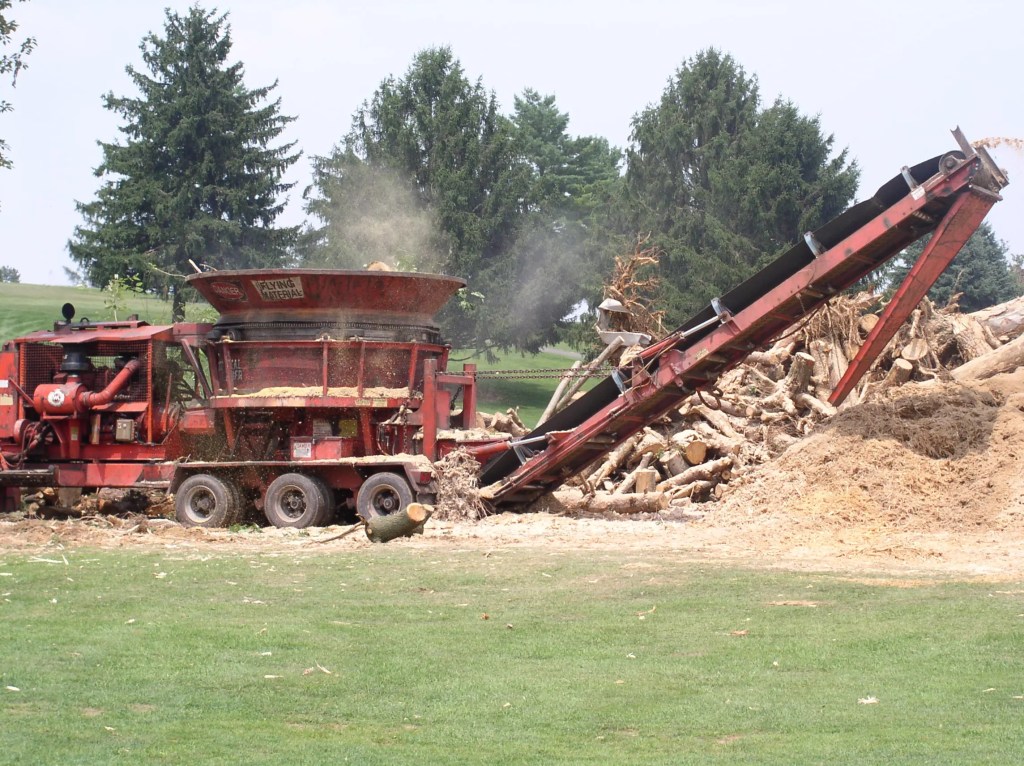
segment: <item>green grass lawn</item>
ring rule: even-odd
[[[70,303],[76,307],[75,321],[87,318],[93,321],[107,321],[115,319],[108,294],[95,288],[22,284],[0,283],[0,339],[6,340],[37,330],[52,329],[54,322],[62,320],[61,308],[64,303]],[[164,324],[170,321],[171,303],[154,296],[128,295],[117,312],[117,318],[122,320],[133,313],[152,324]],[[212,310],[203,303],[186,306],[186,318],[198,322],[194,315]]]
[[[0,732],[0,763],[50,763],[673,764],[893,764],[1014,763],[1024,748],[1024,614],[1020,585],[924,581],[907,588],[831,575],[754,571],[682,563],[665,554],[550,551],[526,548],[488,550],[396,544],[328,553],[101,552],[87,549],[0,555]]]

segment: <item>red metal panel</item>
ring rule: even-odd
[[[17,339],[19,341],[50,342],[68,345],[107,342],[114,343],[136,342],[141,343],[151,340],[172,341],[174,334],[174,326],[162,325],[144,325],[135,327],[106,327],[93,329],[50,331],[35,332]]]
[[[15,387],[18,383],[17,354],[13,345],[8,345],[0,354],[0,439],[13,439],[15,435],[14,427],[19,415],[19,396]]]
[[[56,485],[64,487],[114,487],[129,488],[144,482],[149,485],[161,485],[169,482],[177,464],[170,462],[148,463],[106,462],[104,463],[86,463],[60,464],[55,466],[57,479]]]
[[[202,409],[186,410],[183,415],[179,427],[183,433],[192,434],[213,434],[216,430],[216,423],[215,416],[212,410],[204,408]]]
[[[347,271],[296,269],[268,269],[209,272],[190,276],[187,280],[225,319],[237,318],[244,321],[265,320],[278,317],[291,321],[337,316],[344,313],[356,313],[366,315],[385,315],[393,321],[399,316],[405,321],[428,323],[455,292],[466,284],[464,280],[447,276],[383,271]]]
[[[437,460],[437,441],[438,419],[436,405],[438,389],[437,382],[437,359],[428,359],[424,361],[423,403],[419,410],[422,420],[423,439],[422,444],[422,453],[432,461]]]

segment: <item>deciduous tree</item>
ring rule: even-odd
[[[0,0],[0,47],[3,51],[0,55],[0,82],[9,82],[12,88],[16,85],[19,73],[27,67],[25,60],[35,47],[36,41],[34,37],[26,37],[17,42],[14,37],[18,29],[18,23],[9,15],[13,0]],[[7,143],[0,138],[0,168],[10,168],[11,162],[7,155],[8,149]],[[13,106],[5,99],[0,97],[0,113],[10,112]],[[11,51],[7,52],[12,45]]]
[[[571,138],[567,132],[568,117],[557,110],[553,97],[525,91],[511,119],[502,115],[495,97],[479,80],[471,83],[449,48],[419,52],[403,78],[388,77],[354,116],[351,130],[329,156],[314,158],[314,183],[307,192],[307,209],[318,221],[305,235],[305,263],[356,266],[367,249],[379,254],[379,243],[397,248],[389,260],[400,268],[436,270],[468,278],[471,292],[484,297],[452,302],[442,317],[448,336],[457,343],[534,349],[554,336],[554,325],[582,295],[581,275],[593,249],[588,250],[585,222],[598,209],[607,185],[616,183],[619,153],[600,138]],[[375,231],[378,245],[356,245]]]
[[[751,274],[770,257],[797,240],[802,232],[820,225],[847,207],[856,191],[858,170],[843,151],[833,154],[834,137],[822,135],[819,119],[804,117],[791,102],[780,99],[767,109],[761,109],[758,83],[731,56],[709,48],[683,63],[658,102],[635,116],[628,153],[624,205],[629,214],[624,223],[634,232],[652,233],[652,242],[667,252],[662,262],[664,292],[662,296],[670,321],[680,321]]]

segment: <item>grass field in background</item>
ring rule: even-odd
[[[461,370],[464,363],[475,363],[480,371],[507,371],[514,370],[536,373],[544,377],[483,377],[479,378],[478,409],[485,412],[504,412],[511,407],[518,407],[520,417],[526,425],[532,428],[546,407],[559,381],[560,374],[570,368],[575,360],[565,354],[543,352],[533,355],[511,352],[493,361],[486,360],[483,355],[475,355],[468,351],[454,350],[451,355],[448,369]]]
[[[303,554],[94,551],[72,549],[0,554],[0,618],[4,627],[0,666],[0,763],[111,763],[611,764],[1014,763],[1024,748],[1024,619],[1021,586],[929,581],[898,582],[808,573],[757,572],[679,562],[667,554],[529,549],[460,550],[396,545]]]
[[[75,305],[75,322],[85,318],[94,321],[109,321],[115,319],[114,312],[107,304],[111,301],[109,294],[94,288],[82,287],[0,283],[0,339],[7,340],[33,331],[52,329],[54,322],[63,321],[61,309],[65,302]],[[170,322],[171,303],[154,296],[143,296],[129,293],[120,303],[116,318],[122,320],[133,313],[152,324],[165,324]],[[186,318],[193,320],[195,314],[212,311],[206,303],[189,305],[186,310]]]

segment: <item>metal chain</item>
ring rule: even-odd
[[[552,368],[546,369],[499,370],[477,371],[475,374],[477,378],[520,378],[524,379],[533,378],[560,378],[568,376],[574,378],[584,378],[610,375],[614,368],[609,366],[590,370],[581,369],[576,370]]]

